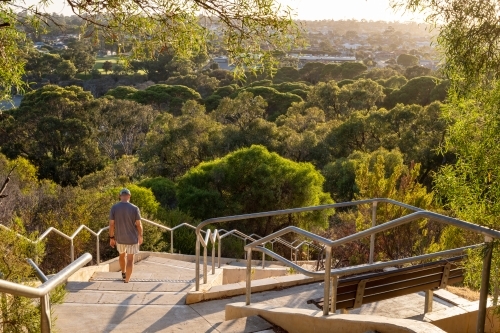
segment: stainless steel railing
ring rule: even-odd
[[[109,229],[109,226],[102,228],[97,232],[95,232],[91,229],[84,225],[80,225],[75,231],[72,235],[68,235],[54,227],[50,227],[35,240],[28,239],[28,238],[18,233],[16,233],[18,237],[25,239],[34,244],[36,244],[40,242],[48,236],[52,232],[57,234],[70,241],[70,254],[71,262],[75,261],[74,260],[74,240],[79,233],[83,230],[86,230],[96,237],[96,260],[98,265],[100,261],[99,238],[100,234],[105,230]],[[11,230],[11,229],[1,224],[0,223],[0,227],[7,230]]]
[[[96,261],[99,266],[100,262],[100,235],[105,231],[109,229],[109,225],[100,229],[96,232],[91,229],[85,225],[80,225],[73,233],[72,235],[68,235],[54,227],[50,227],[44,232],[35,240],[32,240],[18,233],[16,233],[17,236],[26,240],[34,244],[38,243],[45,239],[50,233],[55,233],[70,241],[70,254],[71,262],[73,262],[75,257],[74,244],[74,239],[79,235],[81,231],[86,230],[96,237]],[[170,252],[173,253],[173,249],[174,231],[179,228],[183,227],[187,227],[195,230],[196,227],[187,223],[183,223],[171,228],[161,224],[142,218],[141,220],[144,222],[160,228],[171,233],[171,243]],[[4,225],[0,224],[0,228],[12,231],[12,230]],[[206,231],[200,231],[204,233]]]
[[[85,253],[62,270],[50,278],[48,278],[38,269],[37,274],[41,279],[43,283],[36,288],[0,279],[0,292],[20,296],[31,298],[39,298],[41,306],[41,333],[51,333],[51,320],[50,316],[51,312],[50,308],[49,293],[66,280],[79,269],[92,260],[92,256],[88,253]],[[32,266],[36,267],[36,265],[31,262]]]
[[[484,332],[484,327],[486,312],[487,294],[489,283],[492,241],[500,238],[500,231],[495,230],[439,214],[428,211],[419,210],[415,212],[346,237],[336,240],[330,240],[296,227],[288,227],[244,246],[247,253],[246,292],[246,304],[249,305],[251,301],[251,263],[252,251],[260,251],[280,261],[302,273],[309,276],[319,276],[324,275],[324,297],[323,314],[328,315],[330,311],[336,313],[336,290],[339,277],[344,275],[360,273],[375,269],[438,257],[460,254],[469,249],[486,246],[481,285],[481,295],[478,315],[477,332]],[[422,218],[428,219],[453,226],[480,234],[485,237],[485,243],[465,247],[412,257],[389,261],[335,269],[331,269],[332,249],[341,245],[373,235]],[[267,249],[261,246],[268,241],[292,232],[304,236],[324,245],[326,251],[325,272],[314,272],[306,270]]]
[[[382,202],[391,204],[414,211],[422,211],[422,209],[390,199],[384,198],[374,198],[376,199],[371,199],[317,206],[296,208],[274,211],[256,213],[222,217],[208,219],[200,223],[196,228],[197,239],[196,242],[196,275],[195,279],[196,283],[196,290],[199,291],[200,283],[200,273],[199,269],[200,261],[200,255],[201,245],[205,248],[209,245],[208,244],[201,235],[202,229],[203,228],[211,224],[228,222],[233,221],[283,215],[296,213],[316,211],[346,207],[357,206],[364,204],[372,204],[372,226],[376,225],[376,210],[378,202]],[[372,235],[370,241],[370,255],[369,262],[373,264],[375,235]],[[266,239],[265,243],[276,241],[277,237],[270,239]],[[206,272],[207,260],[204,260],[204,264],[203,271]],[[296,251],[297,249],[289,243],[292,250]],[[204,273],[204,284],[207,280],[207,276]]]

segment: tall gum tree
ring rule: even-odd
[[[498,144],[500,137],[500,128],[498,124],[498,111],[500,103],[500,34],[498,33],[500,24],[500,4],[495,0],[454,0],[450,1],[428,0],[394,0],[392,5],[414,11],[423,11],[427,16],[427,21],[435,24],[438,28],[437,42],[442,52],[444,66],[443,71],[450,79],[449,102],[442,113],[450,125],[444,147],[444,151],[456,153],[457,162],[442,169],[437,176],[436,188],[447,208],[454,214],[460,218],[496,229],[500,229],[499,219],[500,183],[498,175],[500,174]],[[454,228],[449,228],[443,233],[441,247],[450,247],[472,242],[482,238]],[[473,287],[479,288],[482,257],[480,253],[469,256],[466,282]],[[500,268],[500,252],[495,241],[492,267],[490,291],[493,292],[495,305],[500,293],[500,280],[498,272]],[[495,313],[500,313],[498,306]]]

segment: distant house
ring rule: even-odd
[[[221,57],[216,57],[212,59],[213,62],[218,64],[220,69],[231,70],[235,67],[229,65],[229,62],[228,57],[224,56],[219,56]]]
[[[55,43],[53,46],[54,49],[61,50],[66,50],[68,47],[62,43]]]
[[[363,46],[362,44],[352,43],[353,44],[349,43],[345,43],[341,45],[343,46],[343,47],[347,49],[358,49],[358,48]]]

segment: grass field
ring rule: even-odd
[[[105,57],[97,57],[94,65],[94,69],[98,69],[102,74],[105,74],[104,70],[102,68],[103,63],[107,61],[109,61],[114,65],[116,64],[119,59],[119,57],[117,56],[107,56]]]

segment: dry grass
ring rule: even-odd
[[[468,300],[471,301],[475,301],[479,300],[480,296],[480,292],[472,290],[466,287],[447,286],[446,289],[447,290],[452,293],[458,296]]]

